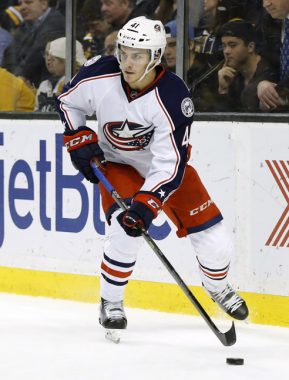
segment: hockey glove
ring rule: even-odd
[[[68,130],[64,132],[64,144],[70,154],[71,160],[75,168],[80,171],[87,180],[91,182],[96,184],[99,182],[98,178],[94,175],[93,171],[90,165],[91,159],[96,159],[100,165],[101,170],[105,168],[106,163],[103,151],[101,149],[98,144],[98,138],[95,132],[89,128],[85,126],[79,128],[76,130]]]
[[[124,211],[117,216],[117,219],[119,223],[125,231],[127,235],[134,237],[139,237],[142,233],[142,229],[148,230],[151,224],[153,219],[157,217],[158,214],[161,210],[161,202],[153,193],[149,192],[142,191],[137,193],[134,197],[130,208],[126,211]]]

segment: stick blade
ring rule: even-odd
[[[236,342],[236,334],[234,322],[232,322],[232,326],[231,327],[227,332],[223,333],[218,330],[216,333],[216,334],[221,342],[224,346],[231,346],[235,344]]]

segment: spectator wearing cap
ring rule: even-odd
[[[65,33],[65,18],[61,13],[49,7],[49,0],[19,0],[19,9],[24,21],[16,30],[13,41],[5,50],[2,64],[6,69],[17,76],[20,76],[33,85],[38,88],[40,82],[48,76],[43,55],[47,41],[63,36]]]
[[[55,99],[62,91],[65,81],[65,70],[66,48],[66,37],[62,37],[47,43],[45,51],[45,58],[47,70],[50,72],[50,77],[47,79],[41,82],[36,95],[35,111],[48,112],[55,112]],[[78,72],[83,64],[86,62],[82,45],[79,41],[76,41],[76,71]]]
[[[176,68],[176,51],[177,31],[177,27],[176,20],[173,20],[164,25],[165,26],[167,43],[164,54],[165,63],[169,70],[175,72]],[[189,24],[189,43],[188,50],[189,48],[188,61],[188,65],[190,68],[194,61],[194,28]]]
[[[260,109],[264,112],[276,111],[279,112],[284,111],[289,112],[289,0],[263,0],[263,5],[265,9],[269,14],[273,20],[278,20],[282,22],[282,28],[279,33],[276,45],[280,48],[278,60],[279,72],[279,76],[277,80],[263,80],[258,85],[258,96],[260,103]],[[265,34],[265,39],[268,37]]]
[[[257,112],[259,109],[259,102],[257,94],[257,84],[263,80],[275,80],[276,74],[269,64],[256,50],[257,36],[255,29],[251,24],[245,21],[233,21],[224,24],[220,30],[220,35],[225,62],[223,66],[218,72],[218,86],[217,111],[238,112]]]

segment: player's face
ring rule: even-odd
[[[225,36],[227,37],[222,37],[222,47],[225,60],[227,66],[237,69],[241,66],[247,61],[249,53],[251,49],[251,47],[245,44],[245,43],[242,39],[235,37]]]
[[[263,5],[264,7],[271,16],[276,19],[282,19],[286,17],[289,13],[289,1],[287,0],[263,0]]]
[[[138,49],[122,46],[121,45],[119,52],[120,63],[121,62],[120,66],[124,79],[130,86],[130,87],[134,88],[137,81],[141,78],[144,73],[147,66],[150,60],[149,50],[143,49]]]

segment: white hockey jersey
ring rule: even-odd
[[[94,57],[83,66],[79,73],[65,86],[64,91],[58,99],[58,107],[60,116],[65,128],[74,129],[86,125],[86,115],[91,116],[95,113],[98,124],[98,133],[99,144],[107,160],[114,162],[130,165],[136,169],[145,180],[144,184],[141,190],[154,192],[157,197],[163,202],[178,188],[182,180],[187,159],[190,129],[194,111],[193,104],[186,85],[181,79],[161,66],[157,66],[157,76],[154,82],[140,93],[131,90],[123,79],[116,57]]]

